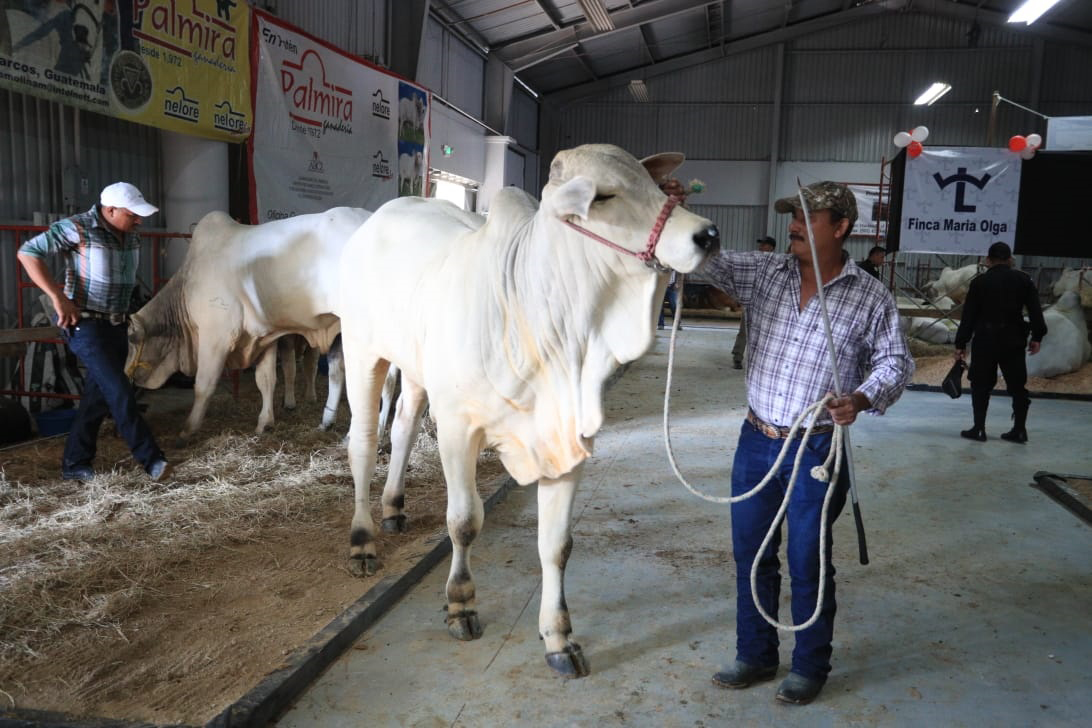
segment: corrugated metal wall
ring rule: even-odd
[[[386,40],[388,8],[388,0],[294,0],[276,0],[276,2],[253,3],[259,7],[274,6],[275,13],[278,17],[335,46],[350,53],[382,65],[387,64]]]

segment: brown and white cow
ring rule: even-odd
[[[483,507],[475,485],[476,458],[483,447],[495,448],[509,473],[522,485],[538,481],[540,556],[544,579],[539,624],[550,667],[567,676],[585,676],[589,669],[578,645],[570,641],[571,625],[563,593],[563,572],[572,547],[570,522],[574,493],[603,418],[603,385],[618,365],[637,359],[654,341],[653,323],[667,284],[666,268],[692,272],[719,246],[718,230],[710,221],[673,204],[656,185],[682,162],[682,154],[655,155],[640,162],[616,146],[591,144],[557,154],[541,202],[512,187],[501,191],[493,200],[488,220],[441,201],[407,197],[384,204],[353,236],[342,257],[339,304],[350,410],[349,454],[355,487],[355,508],[350,541],[350,563],[359,574],[376,569],[375,529],[369,510],[369,484],[376,464],[375,423],[379,389],[390,362],[401,368],[403,412],[418,413],[426,392],[434,419],[448,495],[447,521],[454,552],[447,588],[449,632],[461,640],[481,636],[468,552],[483,523]],[[402,518],[402,495],[389,478],[381,503],[385,526]],[[368,287],[359,284],[359,272],[382,271]],[[409,447],[396,430],[394,448],[403,454]],[[649,263],[637,256],[652,246]]]
[[[197,224],[183,265],[162,290],[132,317],[129,333],[130,346],[127,367],[136,385],[155,390],[177,371],[195,377],[194,403],[182,434],[186,438],[198,429],[223,368],[244,368],[256,364],[256,378],[263,402],[256,430],[259,434],[273,422],[273,391],[276,379],[276,340],[288,334],[299,334],[313,347],[326,352],[341,328],[333,309],[338,283],[339,258],[348,238],[372,214],[364,209],[340,207],[321,213],[303,215],[253,226],[237,223],[224,212],[210,212]],[[322,426],[331,425],[341,390],[332,385],[340,380],[340,372],[332,371],[330,390]]]

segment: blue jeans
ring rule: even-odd
[[[113,325],[105,321],[83,318],[76,326],[64,330],[64,339],[86,369],[87,374],[79,408],[66,442],[61,469],[67,471],[78,466],[90,466],[96,454],[98,436],[101,425],[107,414],[113,415],[119,433],[130,449],[135,460],[146,469],[157,460],[165,459],[162,450],[157,446],[150,429],[139,413],[133,388],[124,371],[128,347],[126,324]]]
[[[795,438],[774,479],[756,495],[731,506],[733,550],[737,574],[737,660],[756,666],[771,666],[779,663],[777,630],[764,620],[754,605],[750,584],[750,573],[755,557],[784,497],[801,438]],[[809,619],[816,606],[819,582],[819,522],[828,485],[811,477],[810,469],[824,461],[830,449],[832,433],[810,436],[786,514],[788,529],[787,555],[792,595],[792,624],[801,624]],[[829,529],[844,507],[849,482],[844,462],[828,511],[825,601],[817,622],[807,629],[797,633],[792,658],[792,671],[808,678],[824,681],[831,669],[833,627],[836,609],[832,544]],[[746,420],[742,427],[732,471],[732,495],[738,495],[748,491],[764,477],[776,459],[784,440],[768,438]],[[777,619],[780,590],[780,561],[777,555],[782,535],[780,528],[772,538],[756,573],[756,586],[762,606],[767,613]]]
[[[670,303],[672,310],[672,315],[674,315],[675,310],[678,305],[678,289],[676,285],[671,285],[666,289],[665,296],[665,303]],[[658,327],[663,328],[665,324],[665,307],[662,303],[658,321]]]

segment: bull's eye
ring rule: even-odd
[[[612,194],[597,194],[594,199],[594,202],[597,203],[604,202],[614,198],[616,196]]]

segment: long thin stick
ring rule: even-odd
[[[811,225],[810,214],[803,192],[803,188],[799,187],[798,194],[806,227],[816,281],[818,295],[827,338],[835,390],[839,397],[844,396],[840,378],[832,329],[823,290],[823,284],[814,237]],[[844,428],[843,436],[847,474],[849,478],[851,499],[858,537],[860,563],[866,566],[869,562],[865,533],[857,495],[854,468],[848,426],[837,425]]]

